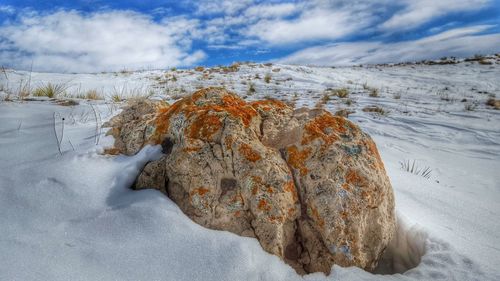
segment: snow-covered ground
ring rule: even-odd
[[[242,65],[233,73],[230,69],[149,71],[126,73],[73,74],[35,73],[7,70],[1,73],[0,102],[0,280],[298,280],[302,278],[309,280],[500,280],[500,111],[485,105],[487,99],[500,94],[500,64],[494,60],[492,65],[465,62],[454,65],[419,65],[325,68],[278,65]],[[354,112],[348,116],[375,139],[395,191],[398,216],[398,233],[378,271],[386,275],[375,275],[356,268],[342,268],[335,266],[329,276],[318,273],[300,277],[278,258],[263,251],[256,240],[198,226],[183,214],[174,203],[160,193],[152,190],[134,191],[128,189],[143,165],[161,154],[159,147],[147,147],[134,157],[101,155],[102,149],[113,142],[99,126],[116,113],[120,104],[111,101],[113,94],[122,97],[144,95],[173,101],[197,88],[210,85],[225,86],[248,99],[277,98],[302,106],[322,106],[333,112],[343,108]],[[47,98],[16,100],[16,91],[28,82],[31,90],[49,83],[64,84],[68,96],[77,96],[90,90],[97,90],[106,100],[77,100],[78,105],[62,106]],[[420,168],[429,167],[432,171],[428,179],[401,169],[400,162],[415,161]],[[330,94],[339,88],[347,88],[350,93],[345,99]],[[384,109],[380,113],[364,112],[363,108],[374,105]],[[369,96],[377,88],[378,97]]]

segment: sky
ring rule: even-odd
[[[0,65],[11,68],[55,72],[93,72],[126,70],[180,68],[184,67],[225,65],[240,61],[269,62],[306,65],[331,66],[403,62],[440,58],[446,56],[465,57],[477,54],[500,53],[500,0],[296,0],[292,1],[272,0],[265,1],[259,0],[128,0],[124,1],[94,0],[0,0]]]

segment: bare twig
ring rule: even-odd
[[[100,136],[100,132],[99,123],[101,119],[96,110],[92,104],[90,104],[91,107],[93,111],[95,119],[96,124],[95,133],[95,144],[98,145],[99,143]],[[98,120],[99,118],[99,122]]]
[[[26,94],[30,95],[31,93],[31,84],[32,74],[33,64],[33,60],[32,60],[30,69],[28,82],[27,87],[27,88],[28,93]]]
[[[61,134],[61,138],[59,142],[59,145],[63,144],[62,143],[62,142],[64,135],[64,127],[65,119],[63,116],[62,121],[62,127]]]
[[[69,139],[68,141],[71,146],[73,151],[75,151],[75,149],[73,145]]]
[[[5,69],[3,65],[2,67],[2,71],[5,76],[7,80],[9,80]]]

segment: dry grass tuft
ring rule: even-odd
[[[112,95],[111,96],[111,100],[114,102],[120,102],[124,100],[124,98],[120,95],[116,93]]]
[[[85,98],[91,100],[102,100],[105,98],[97,92],[97,90],[93,89],[95,90],[90,90],[85,94]]]
[[[389,113],[389,111],[385,110],[382,108],[378,106],[368,106],[362,109],[363,113],[364,112],[376,113],[383,116],[387,116]]]
[[[49,83],[40,87],[36,88],[33,93],[33,96],[42,97],[56,98],[59,96],[63,95],[66,91],[68,87],[64,84],[53,84],[49,82]]]
[[[428,166],[421,168],[419,166],[414,159],[411,163],[410,160],[399,161],[401,169],[410,173],[421,176],[427,179],[429,179],[431,175],[432,169]]]
[[[250,95],[254,94],[256,91],[255,84],[251,82],[249,83],[248,84],[247,94]]]
[[[379,90],[375,88],[371,88],[370,91],[370,92],[369,96],[372,97],[379,97]]]
[[[270,75],[269,73],[265,75],[264,80],[266,83],[270,83],[272,76],[271,78],[271,73]]]
[[[346,88],[342,88],[334,90],[334,95],[335,95],[340,98],[345,98],[349,96],[349,90]]]

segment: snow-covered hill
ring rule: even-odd
[[[101,127],[102,123],[118,112],[121,98],[145,96],[172,102],[200,87],[222,85],[248,99],[276,98],[300,106],[323,107],[333,112],[343,109],[353,112],[348,117],[374,137],[395,191],[399,224],[397,237],[379,271],[390,275],[374,275],[355,268],[334,268],[331,275],[313,274],[303,277],[312,280],[500,280],[500,135],[500,111],[486,104],[486,100],[500,96],[500,57],[491,57],[486,64],[475,61],[444,65],[413,64],[393,66],[326,68],[280,65],[245,64],[211,69],[82,74],[33,73],[9,70],[0,74],[0,186],[0,280],[297,280],[302,278],[276,257],[263,252],[256,240],[202,228],[191,221],[167,198],[154,190],[134,191],[128,189],[145,162],[160,156],[160,148],[148,147],[133,157],[101,155],[102,150],[113,142]],[[66,90],[56,99],[29,96],[21,100],[17,94],[45,87],[49,82]],[[428,178],[401,169],[401,162],[432,170]],[[92,89],[106,100],[71,99],[84,96]],[[69,99],[77,102],[65,107],[57,104]]]

